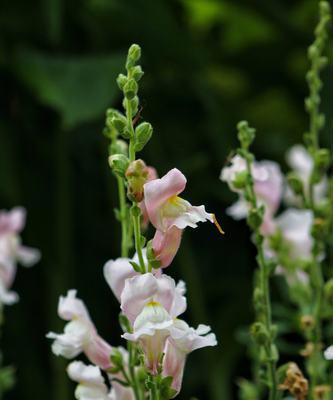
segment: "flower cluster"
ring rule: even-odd
[[[1,210],[0,213],[0,310],[2,305],[9,305],[18,301],[18,294],[10,290],[16,275],[17,263],[21,264],[24,266],[29,267],[37,263],[40,258],[40,252],[36,249],[22,245],[20,235],[25,225],[26,213],[24,209],[20,207],[16,207],[10,211]]]
[[[67,322],[62,334],[51,332],[46,336],[53,340],[52,349],[54,354],[73,360],[83,352],[91,365],[74,360],[68,367],[68,376],[78,384],[75,394],[77,399],[86,400],[93,399],[134,400],[153,399],[169,399],[176,396],[181,388],[185,364],[188,354],[196,349],[217,344],[216,338],[208,325],[199,325],[196,329],[191,327],[180,317],[187,308],[185,282],[177,282],[163,271],[172,263],[180,246],[182,235],[186,227],[196,228],[199,222],[210,221],[222,232],[213,214],[206,212],[205,206],[196,206],[179,196],[185,189],[187,178],[175,167],[159,179],[154,167],[148,167],[144,161],[136,158],[136,153],[142,150],[152,135],[152,126],[146,122],[137,123],[140,117],[138,106],[138,82],[144,73],[137,63],[140,57],[140,47],[133,44],[129,50],[126,64],[127,76],[120,74],[117,81],[124,94],[125,115],[116,110],[108,109],[105,134],[110,139],[109,158],[110,167],[118,182],[119,204],[116,215],[121,224],[121,257],[107,262],[104,267],[104,277],[120,304],[120,320],[123,331],[122,338],[127,341],[127,348],[110,346],[99,334],[82,300],[76,297],[76,290],[70,290],[65,297],[59,297],[58,316]],[[141,231],[146,230],[149,224],[156,230],[152,238],[148,242]]]

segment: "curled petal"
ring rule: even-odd
[[[132,266],[129,262],[129,259],[125,258],[119,258],[115,260],[109,260],[104,266],[104,276],[107,282],[116,297],[120,302],[121,294],[124,288],[126,279],[128,279],[136,275],[137,275]]]
[[[156,229],[162,229],[161,224],[159,212],[159,208],[171,197],[176,196],[184,190],[186,185],[186,178],[178,169],[174,168],[161,178],[160,179],[156,179],[146,183],[144,186],[144,200],[148,216],[151,222]]]
[[[72,289],[73,290],[69,290],[66,297],[60,296],[58,307],[58,313],[59,317],[63,319],[68,321],[79,317],[87,321],[91,321],[88,311],[85,305],[82,300],[76,297],[77,291]]]

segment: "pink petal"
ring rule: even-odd
[[[146,183],[144,186],[144,200],[148,215],[151,222],[155,227],[157,229],[161,228],[159,218],[159,209],[169,198],[177,195],[182,192],[185,188],[186,184],[186,178],[178,169],[174,168],[161,178],[160,179],[156,179]]]
[[[16,207],[9,211],[4,211],[4,210],[0,212],[0,234],[9,233],[19,233],[23,228],[25,224],[26,216],[26,212],[24,208],[22,207]]]
[[[179,229],[175,226],[173,226],[164,233],[158,230],[156,230],[153,240],[152,245],[155,255],[156,259],[161,262],[161,267],[163,268],[169,266],[173,260],[179,248],[181,241],[182,234],[182,230]]]

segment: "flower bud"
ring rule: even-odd
[[[112,117],[110,123],[111,121],[111,124],[121,135],[125,129],[127,125],[127,121],[125,116],[120,114]]]
[[[247,171],[244,171],[237,173],[234,180],[232,182],[232,186],[236,189],[244,189],[248,181],[249,176]]]
[[[125,177],[124,176],[129,164],[129,160],[128,159],[125,155],[121,154],[113,154],[108,159],[110,167],[115,174],[121,177]]]
[[[128,152],[128,144],[123,140],[120,139],[118,140],[113,141],[109,147],[109,155],[122,154],[126,156],[127,156]]]
[[[141,50],[140,46],[136,44],[132,44],[130,48],[129,49],[126,64],[126,68],[129,69],[133,67],[134,67],[135,63],[140,59],[141,55]]]
[[[128,79],[124,74],[119,74],[117,78],[117,82],[118,86],[121,90],[123,90],[126,83],[127,83]]]
[[[112,367],[110,368],[110,372],[114,374],[118,372],[122,369],[123,365],[123,357],[121,353],[118,348],[113,348],[111,353],[110,360],[111,358]]]
[[[238,138],[243,148],[244,148],[248,149],[249,147],[252,143],[255,137],[255,129],[249,127],[248,122],[246,121],[241,121],[237,124],[238,134]]]
[[[136,95],[138,91],[138,86],[137,82],[133,79],[129,79],[124,86],[123,90],[124,92],[125,97],[129,100],[133,99]]]
[[[138,202],[141,202],[143,198],[143,187],[147,180],[149,171],[144,161],[139,159],[132,162],[128,167],[125,174],[128,182],[128,189],[127,194],[130,200]]]
[[[316,152],[315,157],[315,168],[321,171],[325,172],[329,166],[330,162],[330,154],[328,150],[329,149],[320,149]]]
[[[153,129],[151,124],[147,122],[144,122],[137,126],[137,127],[135,131],[136,136],[135,147],[135,151],[141,151],[150,139],[152,135]]]
[[[138,65],[134,67],[132,71],[133,78],[134,78],[137,83],[140,79],[141,79],[144,74],[144,73],[140,65]]]
[[[153,241],[151,239],[147,244],[147,248],[146,246],[147,252],[147,259],[152,268],[157,269],[161,267],[161,263],[160,261],[156,259],[152,244]]]
[[[266,328],[263,323],[259,322],[256,322],[252,324],[251,329],[251,334],[255,341],[260,345],[264,345],[268,343],[269,341],[269,334]]]
[[[254,230],[258,229],[261,225],[263,220],[263,210],[262,208],[258,208],[256,209],[251,209],[247,218],[248,223],[250,227]]]
[[[301,324],[301,329],[304,331],[312,330],[313,329],[315,325],[315,321],[313,317],[314,316],[308,315],[303,315],[301,318],[300,322]]]
[[[303,183],[302,181],[296,173],[292,172],[290,172],[287,176],[287,180],[289,185],[293,191],[296,195],[302,195],[303,193]]]
[[[328,234],[329,230],[329,222],[327,219],[319,218],[315,218],[312,226],[311,233],[313,236],[314,237],[320,240],[324,238]]]

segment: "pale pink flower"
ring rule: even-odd
[[[25,224],[26,213],[24,209],[20,207],[16,207],[10,211],[0,211],[0,303],[7,304],[14,304],[18,299],[18,294],[9,290],[13,283],[16,273],[16,265],[18,261],[24,266],[29,267],[36,263],[40,258],[40,252],[36,249],[24,246],[21,243],[21,239],[19,235]]]
[[[329,346],[324,352],[324,356],[326,360],[333,360],[333,345]]]
[[[120,302],[122,292],[124,288],[126,280],[133,277],[139,274],[134,270],[132,265],[130,263],[130,259],[126,258],[119,258],[115,260],[109,260],[104,266],[104,276],[107,282],[115,296],[118,300]]]
[[[208,346],[216,346],[217,343],[215,334],[209,332],[212,330],[209,326],[203,325],[199,325],[197,329],[192,328],[184,321],[176,319],[170,330],[170,334],[166,344],[165,353],[163,360],[163,376],[173,376],[172,387],[178,394],[181,388],[186,359],[188,354],[194,350]]]
[[[302,182],[304,187],[305,192],[308,196],[309,193],[310,181],[313,168],[313,160],[311,156],[303,145],[295,145],[289,149],[286,155],[286,160],[288,164],[292,169],[298,176]],[[321,202],[325,197],[327,193],[328,189],[328,184],[327,177],[323,177],[321,181],[314,186],[314,199],[316,203]],[[295,205],[299,205],[299,200],[294,194],[292,190],[288,187],[285,195],[285,199],[288,204]]]
[[[149,220],[156,229],[156,233],[153,242],[153,249],[157,260],[161,262],[161,267],[167,267],[175,256],[180,244],[182,230],[188,226],[196,229],[198,222],[204,222],[208,220],[214,223],[215,221],[214,215],[206,212],[204,206],[193,206],[187,201],[178,196],[185,189],[186,183],[186,178],[178,169],[174,168],[161,178],[147,182],[144,186],[144,200]]]
[[[93,323],[90,317],[87,309],[82,300],[76,298],[76,290],[69,290],[66,297],[60,297],[58,308],[58,316],[66,321],[71,321],[66,324],[63,334],[58,334],[51,332],[46,336],[54,341],[52,347],[53,353],[70,359],[75,357],[83,351],[88,359],[93,363],[99,366],[103,369],[107,369],[111,367],[110,357],[112,349],[110,345],[99,336]]]
[[[101,373],[100,369],[96,366],[90,365],[86,365],[80,361],[74,361],[68,365],[67,370],[68,374],[71,379],[79,384],[75,391],[75,398],[79,400],[111,400],[111,395],[109,394],[109,390]]]
[[[183,313],[186,309],[186,299],[184,296],[184,289],[183,282],[176,286],[175,281],[170,277],[164,274],[160,276],[155,276],[151,273],[146,273],[126,280],[124,288],[121,295],[121,308],[123,312],[132,324],[146,305],[151,302],[156,302],[161,304],[173,319]]]
[[[274,216],[280,205],[283,189],[283,177],[279,165],[274,162],[265,160],[260,162],[253,162],[251,171],[254,184],[254,191],[258,201],[258,205],[265,205],[265,212],[261,231],[265,236],[273,233],[275,227],[274,222]],[[234,183],[238,175],[247,171],[246,161],[237,154],[231,161],[231,165],[222,169],[220,177],[221,180],[227,182],[231,190],[239,194],[239,200],[227,209],[227,213],[235,219],[239,220],[247,217],[249,209],[249,205],[243,195],[243,190],[235,187]]]
[[[173,324],[173,320],[165,308],[159,302],[151,301],[146,303],[139,315],[136,318],[133,325],[133,333],[126,333],[121,336],[124,338],[131,341],[139,342],[145,354],[145,360],[147,368],[154,374],[157,373],[159,364],[162,356],[166,341],[166,340],[170,333],[170,329]]]
[[[277,228],[281,230],[283,238],[290,246],[289,257],[294,260],[302,259],[306,260],[311,257],[313,243],[313,239],[311,234],[311,230],[313,223],[313,211],[289,208],[275,219]]]

